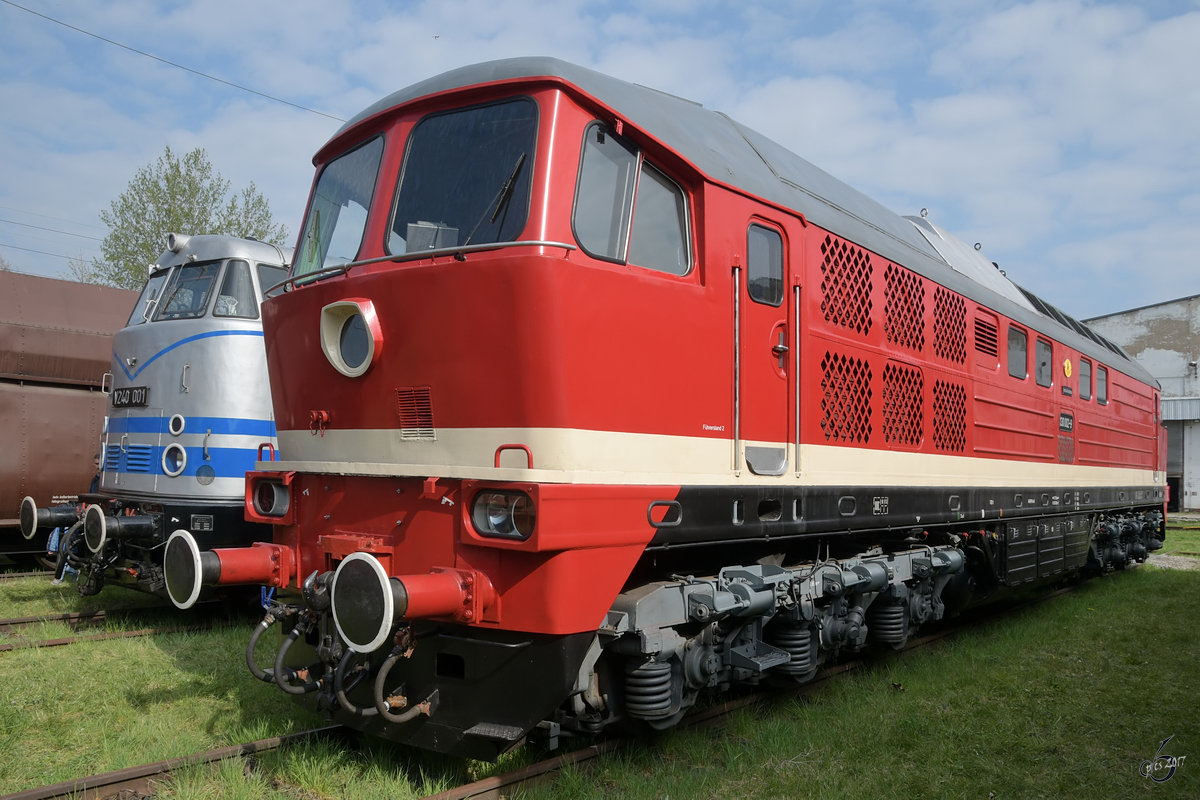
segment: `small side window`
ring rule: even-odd
[[[1052,346],[1047,340],[1036,339],[1036,358],[1035,369],[1036,381],[1039,386],[1048,387],[1052,385]]]
[[[783,296],[783,248],[782,237],[777,231],[758,225],[751,225],[748,230],[747,239],[747,287],[750,298],[756,302],[776,307],[780,306]]]
[[[287,267],[278,267],[268,264],[258,263],[256,269],[260,292],[265,296],[266,292],[287,278]]]
[[[131,326],[141,324],[149,320],[153,315],[159,299],[159,294],[170,270],[162,270],[150,276],[134,309],[126,325]]]
[[[1098,365],[1096,372],[1096,398],[1098,403],[1102,405],[1108,403],[1107,380],[1107,368]]]
[[[1091,362],[1085,359],[1080,359],[1079,370],[1079,395],[1081,400],[1090,400],[1092,395],[1092,367]]]
[[[214,317],[233,317],[251,319],[258,319],[258,306],[252,282],[248,262],[241,260],[230,260],[213,310]]]
[[[1024,330],[1010,325],[1008,332],[1008,352],[1007,357],[1009,374],[1013,377],[1023,380],[1028,376],[1027,349],[1027,335]]]

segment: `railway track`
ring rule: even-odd
[[[0,573],[0,580],[9,580],[22,578],[41,577],[50,577],[55,573],[51,570],[40,570],[38,571],[12,572],[4,572]]]
[[[12,641],[0,642],[0,652],[37,647],[52,647],[122,638],[135,638],[144,636],[185,631],[209,630],[214,626],[210,620],[193,624],[150,627],[133,630],[124,630],[41,639],[26,635],[32,629],[49,624],[63,624],[74,630],[87,626],[105,625],[114,616],[128,619],[143,616],[151,616],[166,609],[166,607],[152,607],[145,609],[131,609],[109,612],[103,610],[84,612],[70,612],[46,615],[0,619],[0,634],[15,637]]]
[[[276,750],[287,745],[308,741],[317,737],[343,735],[345,730],[342,726],[334,725],[210,750],[200,753],[75,779],[41,787],[33,788],[5,796],[4,800],[51,800],[55,798],[72,798],[76,800],[90,800],[94,798],[125,797],[137,798],[155,796],[155,785],[168,779],[173,772],[184,767],[214,763],[229,758],[250,756]]]

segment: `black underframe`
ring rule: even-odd
[[[647,513],[657,530],[648,548],[649,552],[715,544],[776,543],[834,534],[864,533],[906,535],[915,531],[998,529],[1002,523],[1083,514],[1112,514],[1140,510],[1162,510],[1165,494],[1162,486],[1080,487],[1031,486],[1015,488],[973,487],[912,487],[703,486],[683,488],[675,499],[654,502]]]

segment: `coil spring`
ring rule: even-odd
[[[904,642],[908,636],[907,609],[903,604],[895,603],[880,604],[876,603],[870,607],[867,615],[868,633],[871,640],[882,643],[895,644]]]
[[[776,668],[787,675],[802,675],[813,672],[817,668],[816,655],[816,638],[810,624],[777,623],[772,629],[771,643],[789,653],[790,661]]]
[[[637,718],[650,719],[666,716],[671,713],[672,679],[672,669],[669,662],[653,662],[627,664],[625,669],[626,707],[630,715]]]

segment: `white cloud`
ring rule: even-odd
[[[151,0],[115,0],[104,5],[42,0],[36,10],[125,44],[304,106],[347,118],[390,92],[448,69],[493,58],[549,54],[704,103],[760,131],[902,214],[928,207],[933,218],[967,241],[977,241],[1017,279],[1072,313],[1101,313],[1199,291],[1194,263],[1200,161],[1193,152],[1200,123],[1200,14],[1195,4],[1029,0],[919,0],[900,6],[880,0],[812,0],[783,4],[737,4],[720,0],[586,3],[581,0],[426,0],[399,5],[376,0],[208,1],[162,5]],[[204,146],[217,169],[238,187],[252,181],[268,196],[277,218],[295,232],[312,175],[311,156],[340,125],[332,120],[263,99],[106,44],[9,6],[0,5],[0,104],[11,111],[0,117],[0,217],[95,235],[98,213],[168,144],[178,151]],[[66,266],[62,260],[5,250],[7,244],[70,254],[97,243],[0,223],[0,253],[17,266],[53,274]]]

